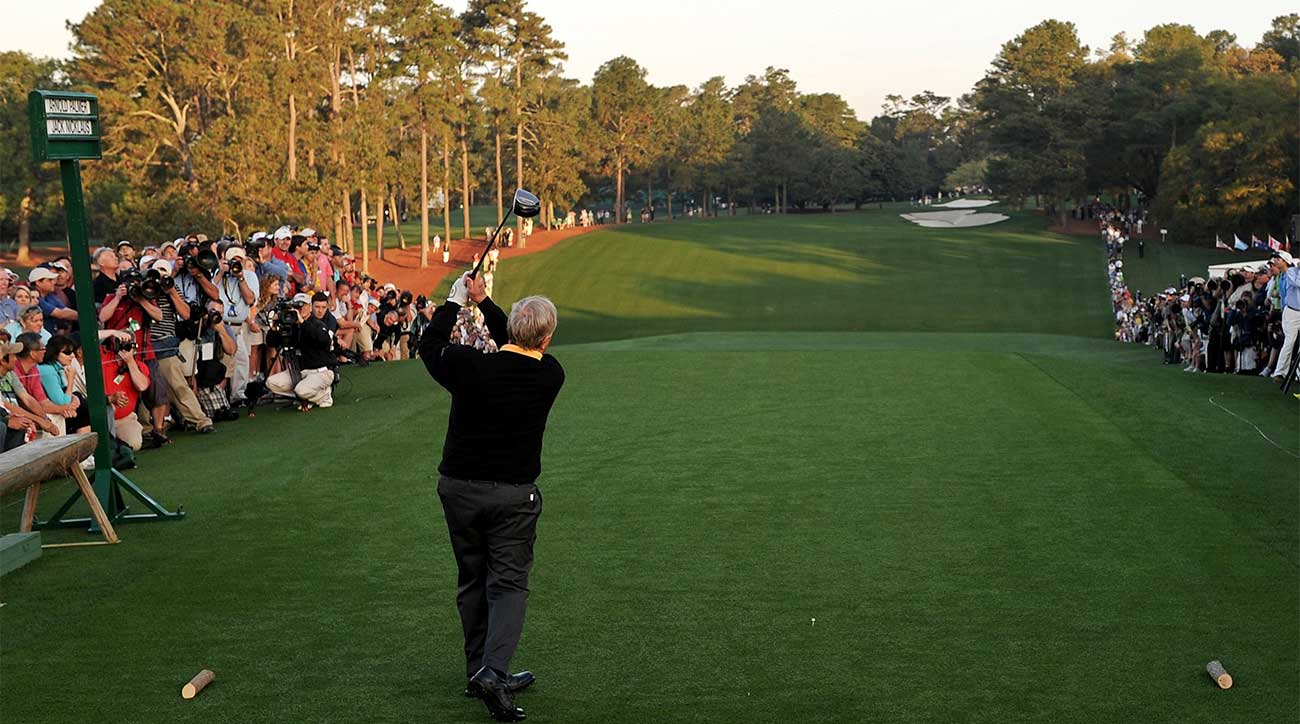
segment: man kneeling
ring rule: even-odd
[[[299,320],[295,343],[298,354],[297,370],[289,369],[283,370],[266,378],[267,389],[276,394],[296,397],[304,402],[304,411],[314,404],[323,408],[332,407],[332,386],[335,375],[334,370],[333,336],[323,321],[329,309],[329,297],[320,291],[310,298],[305,293],[294,296],[295,307]]]

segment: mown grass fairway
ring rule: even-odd
[[[501,263],[497,298],[547,292],[561,304],[557,354],[569,379],[550,420],[541,486],[545,496],[528,624],[516,665],[538,671],[539,683],[519,699],[533,722],[1287,722],[1296,714],[1300,546],[1296,406],[1259,379],[1179,373],[1146,348],[1111,343],[1103,251],[1095,240],[1043,234],[1034,216],[971,231],[920,230],[886,212],[639,226],[576,237],[545,253]],[[266,411],[205,438],[181,435],[169,450],[146,454],[131,476],[168,504],[185,504],[184,522],[122,526],[119,547],[52,551],[2,582],[4,721],[207,722],[486,722],[482,705],[463,699],[453,563],[434,489],[448,401],[416,362],[346,372],[334,409],[304,414]],[[217,671],[217,682],[192,702],[180,700],[179,687],[202,667]],[[1203,672],[1218,657],[1238,682],[1224,693]],[[1281,443],[1282,451],[1209,402],[1210,396]],[[5,530],[14,530],[20,498],[4,500]],[[43,493],[43,513],[62,502],[65,483]],[[46,541],[83,540],[85,534],[57,530]]]

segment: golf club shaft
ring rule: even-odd
[[[481,255],[473,270],[470,273],[470,278],[476,278],[488,254],[499,235],[501,230],[514,209],[506,210],[506,212],[493,235],[489,238],[488,243]]]

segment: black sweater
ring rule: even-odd
[[[432,377],[453,395],[440,472],[445,476],[468,480],[481,480],[520,484],[533,483],[540,474],[543,437],[548,414],[566,378],[559,362],[548,354],[538,360],[512,351],[486,355],[468,346],[450,344],[449,338],[461,306],[449,301],[436,309],[420,341],[419,354]],[[500,346],[507,342],[507,315],[488,298],[478,305],[492,338]]]

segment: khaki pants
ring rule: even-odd
[[[363,353],[368,353],[373,352],[373,345],[374,333],[369,324],[363,321],[360,329],[357,335],[359,351]]]
[[[185,378],[184,367],[179,358],[175,356],[158,360],[158,369],[160,374],[166,382],[169,389],[169,396],[172,403],[186,421],[200,429],[205,428],[212,425],[212,421],[203,411],[194,393]]]
[[[115,436],[136,452],[142,448],[142,441],[143,427],[134,411],[126,416],[115,420]]]
[[[270,376],[266,381],[268,389],[277,394],[294,396],[322,407],[332,407],[332,385],[335,373],[327,368],[303,370],[298,384],[293,386],[291,374],[286,370]]]
[[[1289,307],[1284,307],[1281,320],[1284,340],[1277,363],[1274,369],[1274,377],[1280,377],[1285,375],[1289,372],[1293,356],[1292,352],[1297,336],[1300,332],[1300,310],[1296,310]]]

